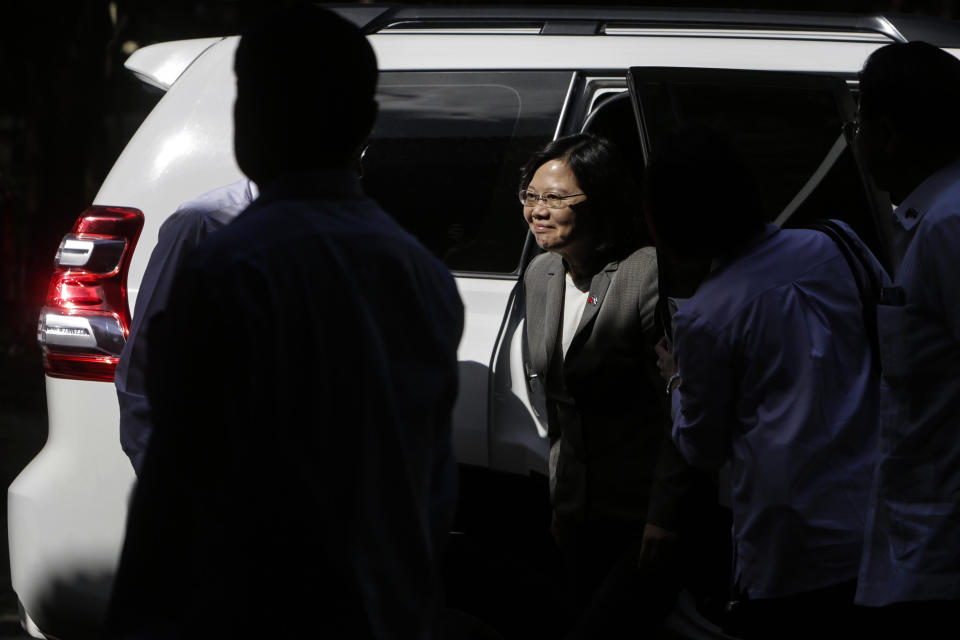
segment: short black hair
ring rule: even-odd
[[[939,48],[921,40],[907,43],[894,43],[875,50],[868,58],[859,76],[860,112],[862,119],[887,118],[898,132],[933,149],[960,151],[960,69],[960,60]]]
[[[665,135],[658,145],[644,178],[644,208],[658,241],[667,245],[672,252],[681,257],[702,259],[728,256],[733,253],[752,235],[762,230],[765,224],[765,214],[755,179],[743,158],[726,138],[713,129],[705,126],[692,126]]]
[[[278,10],[243,33],[236,52],[237,100],[235,107],[235,138],[238,164],[253,180],[270,178],[279,173],[313,168],[349,165],[353,153],[370,133],[376,113],[375,93],[377,78],[377,62],[371,46],[356,26],[330,10],[307,4],[297,4]]]
[[[580,220],[585,222],[598,238],[597,251],[612,257],[622,257],[642,244],[639,226],[639,197],[638,188],[616,146],[608,140],[588,133],[578,133],[554,140],[533,154],[521,170],[520,189],[526,189],[538,168],[552,160],[561,159],[570,167],[582,192],[588,196],[586,200],[573,206]]]

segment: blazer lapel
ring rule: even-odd
[[[544,355],[548,370],[554,353],[559,331],[561,312],[565,288],[565,273],[562,261],[558,258],[548,272],[544,324],[545,339],[544,343],[546,351]]]
[[[604,301],[606,297],[606,293],[611,281],[612,273],[616,271],[618,267],[618,262],[614,261],[609,264],[592,278],[587,302],[569,349],[572,351],[574,347],[580,340],[580,335],[589,324],[593,321]]]

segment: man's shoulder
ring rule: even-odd
[[[160,234],[183,234],[195,231],[203,232],[218,228],[234,220],[252,201],[251,184],[249,180],[245,179],[235,183],[215,189],[180,205],[175,212],[168,217],[161,226]]]
[[[239,262],[247,261],[268,242],[275,231],[273,222],[267,217],[257,220],[257,216],[239,215],[228,224],[223,224],[211,216],[211,211],[206,208],[183,208],[172,216],[178,218],[177,229],[182,231],[192,227],[200,231],[202,236],[187,263],[186,268],[202,272],[207,276],[213,277],[219,272],[233,267]],[[210,233],[213,229],[217,229],[216,233]],[[248,211],[253,207],[244,207]]]
[[[929,176],[906,197],[895,210],[895,214],[905,228],[911,229],[916,221],[918,230],[954,216],[960,215],[960,160],[943,168]]]
[[[957,180],[944,189],[932,203],[923,220],[924,226],[940,227],[939,226],[953,227],[960,218],[960,180]]]
[[[960,188],[957,188],[955,198],[941,198],[930,208],[919,222],[904,258],[904,263],[912,262],[922,264],[924,269],[937,265],[951,265],[956,259],[956,249],[960,244]],[[907,271],[905,264],[900,266],[903,272]]]
[[[733,273],[764,288],[786,284],[802,278],[822,264],[842,257],[840,250],[834,241],[823,231],[807,228],[782,229],[765,239],[763,243],[740,260],[736,261]],[[853,231],[845,224],[839,223],[842,230],[852,238],[856,237]]]
[[[824,234],[808,229],[790,229],[771,234],[742,255],[720,266],[710,273],[684,308],[685,314],[709,317],[718,325],[722,325],[748,308],[764,302],[770,294],[801,279],[804,274],[821,262],[840,256],[838,248],[829,246],[830,240]]]
[[[251,204],[254,198],[254,187],[249,179],[244,178],[233,183],[216,188],[186,202],[178,206],[178,211],[188,211],[198,213],[211,213],[224,209],[242,209]]]

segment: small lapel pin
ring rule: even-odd
[[[908,208],[906,212],[905,213],[905,217],[908,218],[914,218],[918,217],[919,214],[917,210],[913,208]]]
[[[592,296],[588,297],[587,302],[592,305],[597,305],[599,301],[597,297]]]

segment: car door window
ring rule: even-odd
[[[801,227],[818,218],[836,218],[849,223],[885,266],[890,267],[890,207],[888,199],[876,190],[842,137],[843,124],[853,118],[855,106],[845,82],[839,77],[800,73],[715,69],[659,68],[630,68],[628,82],[646,160],[668,132],[687,126],[706,125],[722,133],[741,154],[760,186],[767,219],[787,227]],[[667,334],[671,332],[671,311],[666,299],[691,297],[711,268],[708,261],[683,261],[658,250],[660,299],[657,316]]]
[[[804,226],[816,218],[838,218],[850,224],[882,261],[886,261],[888,232],[884,229],[883,198],[866,178],[853,153],[841,137],[842,124],[853,117],[855,106],[842,78],[796,73],[707,69],[632,68],[629,78],[646,150],[655,149],[658,140],[671,130],[690,125],[707,125],[725,135],[740,152],[758,180],[768,220],[790,227]],[[823,179],[810,181],[819,169]],[[803,192],[802,202],[796,196]]]
[[[554,137],[572,72],[510,72],[382,72],[377,95],[381,113],[362,162],[366,192],[439,258],[458,274],[517,274],[527,230],[516,195],[521,166],[533,152]]]

